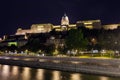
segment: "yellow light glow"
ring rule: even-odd
[[[13,58],[13,60],[19,60],[19,58]]]
[[[110,80],[106,77],[102,77],[104,76],[100,77],[100,80]]]
[[[78,73],[74,74],[71,74],[71,80],[82,80],[81,77],[82,76]]]
[[[12,71],[12,75],[16,76],[17,74],[18,76],[19,71],[17,66],[13,66]]]
[[[4,65],[2,71],[2,73],[5,79],[3,80],[7,80],[6,79],[10,74],[9,75],[10,71],[10,66],[6,65]]]
[[[80,62],[74,61],[72,61],[72,63],[77,64]]]
[[[30,68],[26,67],[25,67],[23,71],[22,77],[23,75],[22,79],[23,78],[22,80],[30,80],[31,76],[30,75]]]
[[[87,28],[92,29],[94,27],[92,26],[84,26]]]
[[[60,25],[55,25],[57,26],[53,26],[53,28],[60,28]]]
[[[54,50],[53,54],[56,55],[58,54],[58,50],[56,48],[55,51]]]
[[[54,29],[57,31],[63,31],[60,29]]]
[[[91,24],[93,23],[91,22],[85,22],[84,24],[86,25]]]
[[[80,58],[90,58],[90,56],[80,56]]]
[[[9,41],[8,46],[12,46],[13,45],[17,46],[17,42],[10,42]]]
[[[37,70],[36,79],[39,80],[44,80],[44,69],[39,69]]]
[[[56,63],[60,63],[60,61],[55,60],[52,62]]]
[[[58,71],[53,71],[53,76],[51,80],[61,80],[60,72]]]
[[[75,27],[77,25],[75,24],[70,24],[69,27]]]

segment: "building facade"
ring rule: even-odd
[[[101,21],[99,20],[88,20],[84,21],[77,21],[76,24],[78,27],[83,27],[91,29],[100,29],[101,27]]]
[[[104,28],[102,29],[109,30],[113,30],[118,28],[119,26],[119,24],[107,24],[109,25],[105,25],[101,26]]]
[[[31,27],[31,32],[34,33],[46,33],[51,31],[53,27],[53,25],[49,23],[47,24],[33,24]]]
[[[14,34],[19,35],[25,35],[27,33],[46,33],[51,31],[53,27],[53,25],[49,23],[45,24],[33,24],[30,29],[26,29],[18,28],[16,33]]]

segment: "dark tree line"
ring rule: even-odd
[[[102,34],[101,32],[98,38],[99,45],[100,45],[102,49],[106,49],[110,50],[108,49],[115,50],[120,50],[120,28],[112,30],[102,30]]]
[[[67,48],[71,50],[72,49],[83,50],[87,48],[88,42],[87,37],[86,39],[81,29],[72,29],[68,31],[68,35],[66,36],[65,41]]]

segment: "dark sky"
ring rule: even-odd
[[[65,12],[68,16],[71,24],[72,23],[76,23],[76,21],[81,20],[102,19],[102,24],[115,23],[119,23],[120,21],[120,4],[119,0],[1,0],[0,3],[0,36],[2,36],[5,34],[13,34],[15,33],[17,28],[20,27],[24,29],[29,29],[32,24],[37,23],[51,23],[57,25],[55,24],[60,24],[61,18]]]

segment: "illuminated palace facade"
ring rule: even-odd
[[[49,31],[50,33],[53,29],[54,30],[57,32],[67,31],[71,29],[77,29],[78,27],[81,28],[79,27],[84,27],[90,30],[95,29],[99,29],[97,30],[103,29],[107,31],[108,30],[113,30],[117,29],[120,25],[120,24],[113,24],[103,25],[101,24],[101,20],[88,20],[78,21],[74,24],[70,24],[70,22],[68,17],[65,13],[63,17],[62,15],[61,22],[61,24],[59,25],[54,25],[50,23],[42,24],[32,24],[30,28],[31,29],[26,29],[18,28],[15,34],[13,35],[2,36],[4,37],[2,39],[1,37],[0,44],[0,45],[5,46],[9,45],[8,44],[11,45],[11,43],[9,44],[9,42],[15,42],[16,44],[16,41],[18,45],[19,43],[19,46],[25,45],[26,44],[28,40],[27,40],[29,36],[30,35],[26,35],[29,34],[44,33],[48,33],[49,35]],[[50,40],[53,38],[51,38],[47,40],[48,42],[46,43],[50,43]],[[56,41],[59,41],[59,39],[57,40],[56,38]]]
[[[69,19],[67,15],[65,13],[61,20],[61,25],[54,25],[50,23],[42,24],[32,24],[30,28],[31,29],[26,29],[18,28],[15,34],[16,35],[25,35],[27,33],[48,33],[54,29],[56,31],[62,31],[66,30],[75,29],[78,27],[82,27],[80,26],[90,29],[99,29],[104,28],[102,29],[109,30],[109,29],[112,30],[118,28],[118,27],[120,24],[113,24],[105,25],[101,25],[101,21],[99,20],[91,20],[77,21],[76,24],[71,24],[69,23]]]
[[[67,15],[65,13],[61,20],[61,24],[59,25],[54,25],[50,23],[44,24],[32,24],[31,28],[30,29],[26,29],[18,28],[16,33],[14,34],[17,35],[25,35],[27,33],[47,33],[53,30],[54,29],[56,31],[63,31],[73,29],[75,29],[80,26],[83,26],[90,29],[95,29],[93,28],[98,29],[99,29],[103,26],[101,26],[101,21],[99,20],[93,20],[81,21],[77,21],[76,24],[71,24],[69,23],[69,19]]]
[[[32,24],[31,28],[30,29],[26,29],[18,28],[16,33],[14,34],[17,35],[25,35],[27,33],[47,33],[53,30],[54,28],[56,32],[57,31],[61,31],[68,30],[72,28],[76,28],[76,24],[69,24],[69,19],[67,15],[65,13],[61,20],[61,25],[54,25],[50,23],[44,24]]]

